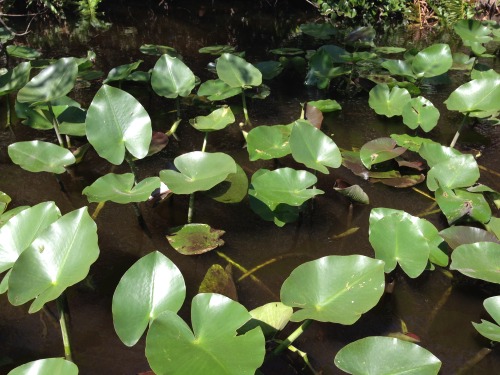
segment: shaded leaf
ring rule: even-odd
[[[24,62],[19,64],[11,70],[9,70],[4,74],[0,76],[0,96],[20,89],[25,86],[29,79],[31,68],[31,64],[28,62]]]
[[[8,55],[12,57],[25,59],[29,60],[33,60],[41,56],[40,52],[32,48],[26,46],[16,45],[9,45],[7,46],[6,47],[6,51]]]
[[[492,234],[482,229],[474,227],[466,226],[453,226],[444,229],[439,232],[441,237],[445,240],[451,249],[455,249],[457,247],[464,244],[472,244],[476,242],[495,242],[500,243],[500,240],[498,239]]]
[[[249,182],[246,174],[242,168],[236,163],[236,173],[230,173],[225,180],[205,192],[206,195],[219,202],[226,203],[237,203],[242,201],[247,195]]]
[[[110,82],[124,80],[132,73],[132,71],[136,70],[143,61],[142,60],[138,60],[137,62],[132,63],[118,66],[112,69],[111,70],[108,74],[107,78],[102,82],[106,84]]]
[[[382,138],[378,138],[374,140],[368,142],[363,145],[360,150],[360,158],[362,162],[367,168],[371,168],[372,165],[396,158],[398,156],[404,153],[406,149],[402,147],[396,147],[397,145],[395,141],[391,138],[386,137]]]
[[[452,262],[450,266],[450,270],[456,270],[465,275],[474,278],[500,284],[500,244],[491,242],[476,242],[478,243],[459,245],[453,252],[451,256]]]
[[[236,288],[233,278],[232,272],[229,272],[220,265],[218,264],[214,264],[209,268],[202,281],[199,288],[198,293],[217,293],[225,296],[232,299],[232,300],[237,301],[238,299]]]
[[[198,90],[197,95],[201,96],[205,96],[212,101],[223,100],[236,95],[241,94],[243,88],[237,87],[235,88],[230,86],[219,78],[214,80],[207,80],[201,84]]]

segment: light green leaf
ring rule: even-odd
[[[216,67],[219,78],[231,87],[236,88],[236,87],[243,88],[250,86],[259,86],[262,82],[262,74],[257,68],[242,58],[225,52],[217,61]]]
[[[266,160],[283,157],[291,153],[291,150],[289,144],[289,140],[293,124],[288,125],[260,126],[251,129],[247,136],[247,148],[250,160],[253,161],[261,159]]]
[[[190,124],[196,129],[205,132],[220,130],[235,122],[235,118],[233,112],[229,106],[224,106],[220,108],[215,110],[206,116],[198,116],[195,118],[190,120]]]
[[[180,59],[164,53],[158,60],[153,69],[151,76],[151,84],[155,92],[159,95],[168,98],[177,98],[178,96],[187,97],[195,86],[195,76],[189,67]]]
[[[455,110],[463,113],[478,112],[500,111],[500,76],[495,78],[483,78],[470,81],[460,86],[452,92],[446,101],[444,102],[449,110]]]
[[[404,124],[408,126],[411,129],[415,129],[419,126],[426,132],[428,132],[434,128],[437,124],[440,116],[439,110],[427,99],[421,96],[412,99],[404,106],[402,114]]]
[[[205,96],[212,101],[223,100],[236,95],[241,94],[243,88],[239,87],[234,88],[230,86],[220,79],[213,80],[209,80],[201,84],[198,90],[197,95],[201,96]]]
[[[490,340],[500,342],[500,296],[494,296],[496,297],[491,297],[484,300],[483,304],[486,310],[494,320],[497,323],[495,324],[485,320],[481,320],[481,324],[472,323],[476,330],[482,335]]]
[[[41,56],[40,52],[32,48],[26,46],[16,45],[9,45],[7,46],[6,47],[6,51],[8,55],[12,57],[25,59],[29,60],[33,60]]]
[[[427,177],[427,185],[430,191],[435,191],[439,188],[448,189],[453,189],[461,187],[467,187],[473,185],[480,177],[479,167],[473,155],[467,154],[455,156],[445,161],[435,164],[429,171]]]
[[[78,375],[78,369],[76,365],[72,362],[61,358],[46,358],[27,363],[23,365],[17,367],[9,372],[8,375]]]
[[[398,156],[406,152],[406,148],[400,147],[396,147],[397,145],[395,141],[391,138],[385,137],[383,138],[378,138],[368,142],[363,145],[360,150],[360,158],[362,162],[367,168],[371,168],[372,165],[396,158]]]
[[[474,278],[483,280],[494,283],[500,284],[500,244],[491,242],[476,242],[478,243],[459,245],[453,252],[451,256],[452,262],[449,269],[456,270],[465,275]]]
[[[492,212],[490,206],[481,193],[472,193],[461,189],[451,190],[438,188],[435,192],[435,197],[440,209],[446,217],[448,222],[450,225],[466,215],[475,220],[482,223],[486,223],[490,220]]]
[[[51,143],[40,141],[26,141],[14,143],[8,146],[8,153],[12,161],[26,170],[32,172],[50,172],[60,174],[66,171],[65,167],[75,163],[75,158],[69,150]]]
[[[390,90],[387,84],[377,84],[369,93],[369,105],[377,114],[389,117],[398,116],[402,115],[404,106],[410,101],[411,97],[407,90],[395,86]]]
[[[11,70],[9,70],[4,74],[0,76],[0,96],[4,95],[9,93],[20,89],[25,86],[29,79],[31,68],[31,64],[28,62],[22,62],[15,67]]]
[[[437,76],[446,73],[451,67],[453,63],[453,60],[450,48],[447,44],[434,44],[417,53],[411,63],[412,69],[416,76],[419,78],[425,77],[426,78]]]
[[[107,78],[102,82],[105,83],[105,84],[109,82],[118,81],[126,79],[132,72],[133,71],[137,69],[142,62],[142,60],[129,64],[121,65],[114,68],[109,72]]]

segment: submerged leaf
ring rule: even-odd
[[[170,230],[167,239],[172,247],[178,252],[185,255],[195,255],[204,253],[214,249],[223,245],[225,243],[221,238],[225,231],[211,228],[208,224],[187,224],[182,226],[173,228]]]
[[[198,293],[217,293],[225,296],[232,299],[232,300],[237,301],[238,299],[236,288],[233,278],[232,272],[228,272],[228,271],[218,264],[213,264],[209,269],[205,275],[201,283],[199,288]]]

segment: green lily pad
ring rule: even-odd
[[[419,152],[421,146],[425,143],[437,143],[429,139],[415,136],[411,136],[407,134],[391,134],[390,137],[395,140],[397,145],[405,148],[410,151]]]
[[[461,187],[467,187],[472,185],[479,179],[480,175],[479,167],[474,157],[474,156],[467,154],[455,156],[445,161],[443,161],[432,166],[427,175],[427,185],[430,191],[435,191],[439,188],[448,189],[453,189]]]
[[[186,288],[183,277],[180,271],[172,261],[158,251],[154,251],[135,262],[125,273],[118,284],[114,293],[112,303],[113,321],[116,332],[122,342],[129,347],[136,344],[152,321],[165,311],[178,312],[184,302],[186,294]]]
[[[477,20],[469,19],[467,20],[460,20],[455,23],[454,28],[455,32],[461,37],[465,45],[470,47],[475,54],[479,56],[486,52],[486,48],[481,44],[487,43],[492,40],[491,33],[490,29]]]
[[[183,62],[179,58],[173,57],[167,54],[163,54],[159,59],[152,70],[151,79],[151,84],[154,91],[159,95],[168,98],[177,98],[178,96],[185,97],[189,95],[195,86],[195,76],[189,67]]]
[[[249,191],[249,195],[261,201],[269,207],[273,212],[280,203],[292,206],[299,206],[316,195],[325,193],[323,191],[315,188],[309,188],[317,182],[317,178],[312,174],[306,171],[298,171],[291,168],[282,168],[271,171],[264,170],[260,173],[256,173],[252,176],[251,185]]]
[[[11,201],[11,197],[5,193],[1,191],[0,192],[0,215],[2,215],[5,211],[6,210],[8,205]]]
[[[8,375],[78,375],[78,368],[73,362],[66,360],[62,358],[47,358],[30,362],[17,367],[9,372]]]
[[[160,180],[167,185],[174,194],[190,194],[197,191],[203,191],[208,190],[225,180],[230,173],[236,173],[236,163],[232,157],[224,153],[211,153],[196,151],[177,156],[174,160],[174,164],[178,171],[168,170],[162,170],[160,173]]]
[[[241,94],[243,88],[237,87],[235,88],[230,86],[226,83],[220,79],[206,81],[201,84],[198,90],[197,95],[201,96],[205,96],[211,101],[223,100],[236,95]]]
[[[280,74],[283,70],[283,66],[280,62],[274,61],[265,61],[257,63],[256,62],[255,66],[261,73],[262,74],[262,78],[266,80],[270,80],[274,78]]]
[[[464,113],[479,112],[500,111],[500,76],[493,78],[487,78],[475,79],[460,86],[452,92],[446,101],[444,102],[449,110],[454,110]]]
[[[26,46],[14,45],[9,45],[6,47],[6,51],[9,56],[19,58],[30,60],[33,60],[41,56],[40,52],[32,48]]]
[[[215,293],[223,295],[235,301],[238,300],[236,288],[233,278],[232,272],[229,272],[220,265],[218,264],[213,264],[209,269],[205,275],[201,283],[199,288],[198,293]]]
[[[75,163],[75,158],[69,150],[51,143],[40,141],[27,141],[23,142],[17,142],[8,146],[8,152],[9,156],[14,163],[20,166],[24,169],[31,172],[50,172],[58,174],[66,172],[65,166],[66,167]]]
[[[63,293],[66,288],[84,279],[88,274],[90,265],[96,261],[99,254],[97,239],[97,227],[85,208],[83,208],[70,212],[48,226],[31,244],[27,249],[22,252],[13,267],[9,280],[8,298],[12,305],[18,306],[34,299],[29,309],[30,314],[39,311],[46,303],[55,299]]]
[[[362,314],[368,311],[376,305],[382,296],[385,284],[384,277],[384,262],[359,255],[351,255],[349,256],[329,256],[305,263],[295,268],[283,284],[280,292],[281,300],[285,305],[299,309],[291,316],[291,321],[299,322],[307,319],[349,325],[353,324],[360,318]]]
[[[249,182],[246,174],[242,168],[236,163],[236,173],[230,173],[225,180],[206,191],[204,193],[216,201],[223,203],[237,203],[242,201],[247,195]]]
[[[402,115],[404,106],[411,100],[411,96],[407,90],[395,86],[390,90],[387,84],[377,84],[369,93],[369,105],[377,114],[389,117],[398,116]]]
[[[75,84],[78,71],[78,67],[74,58],[61,58],[55,63],[44,69],[37,75],[33,78],[18,92],[17,99],[21,103],[25,102],[32,103],[42,103],[52,101],[67,95],[73,88]]]
[[[472,323],[475,329],[482,335],[490,340],[500,342],[500,296],[494,296],[496,297],[491,297],[484,300],[483,304],[486,310],[494,320],[496,324],[490,322],[482,319],[480,324],[476,323]]]
[[[343,371],[349,374],[359,375],[363,374],[378,375],[398,375],[407,374],[430,375],[438,375],[441,365],[441,361],[430,352],[414,343],[390,337],[373,336],[358,340],[347,345],[340,350],[335,357],[335,365]]]
[[[421,96],[412,99],[404,106],[402,114],[404,124],[408,126],[411,129],[415,129],[420,126],[425,132],[429,132],[431,130],[437,125],[440,115],[439,110],[427,99]]]
[[[499,240],[500,238],[500,218],[497,218],[492,216],[487,224],[485,224],[486,229],[490,232],[494,234]]]
[[[280,203],[272,210],[262,201],[257,199],[250,195],[249,200],[250,208],[262,219],[266,221],[274,222],[275,225],[282,228],[285,224],[294,222],[298,220],[302,207],[300,206],[293,206],[281,203]]]
[[[478,243],[459,245],[453,252],[451,256],[452,262],[450,266],[450,270],[456,270],[465,275],[474,278],[500,284],[500,244],[491,242],[476,242]]]
[[[167,239],[171,246],[178,252],[184,255],[197,255],[207,252],[224,245],[224,242],[221,238],[225,232],[222,230],[214,229],[206,224],[187,224],[182,226],[173,228],[170,230]]]
[[[102,82],[106,84],[110,82],[123,80],[127,78],[132,72],[132,71],[136,70],[143,61],[139,59],[139,61],[133,63],[122,65],[119,66],[114,68],[109,72],[107,78]]]
[[[307,104],[315,107],[321,111],[321,112],[325,113],[337,111],[342,109],[339,103],[335,100],[330,99],[326,99],[324,100],[311,101],[307,103]]]
[[[471,244],[477,242],[495,242],[500,243],[500,240],[496,238],[493,234],[483,229],[467,226],[452,226],[439,232],[440,235],[446,242],[451,249],[454,249],[459,246],[465,244]]]
[[[19,213],[30,207],[28,206],[18,206],[18,207],[11,209],[0,214],[0,228],[6,224],[10,219]]]
[[[383,138],[379,138],[368,142],[363,145],[360,150],[360,157],[362,162],[367,168],[371,168],[372,165],[396,158],[396,157],[406,152],[406,148],[400,147],[396,147],[397,145],[395,141],[391,138],[385,137]]]
[[[7,71],[6,73],[0,76],[0,96],[5,95],[11,92],[16,91],[22,88],[29,80],[31,68],[31,64],[28,62],[22,62],[12,69]]]
[[[212,55],[220,55],[224,53],[233,53],[236,51],[235,47],[227,45],[212,45],[214,46],[209,46],[203,47],[198,50],[199,53],[204,53]]]
[[[229,125],[235,122],[235,118],[233,113],[230,107],[227,105],[215,110],[206,116],[198,116],[195,118],[190,120],[190,124],[196,129],[205,132],[209,132],[223,129]]]
[[[472,57],[471,58],[468,54],[460,53],[462,52],[457,52],[452,54],[453,60],[453,64],[451,69],[456,70],[466,70],[470,71],[473,67],[476,60],[476,58]],[[474,77],[470,77],[473,78],[474,80]]]
[[[373,50],[378,53],[385,54],[394,54],[401,53],[406,51],[406,49],[401,47],[383,46],[378,46],[373,49]]]
[[[301,55],[305,53],[305,51],[299,48],[289,47],[285,47],[283,48],[273,49],[269,51],[271,53],[282,56],[294,56]]]
[[[219,78],[232,88],[244,88],[248,86],[259,86],[262,82],[262,74],[257,68],[242,58],[225,52],[217,61],[216,67]]]
[[[153,321],[147,335],[146,346],[146,356],[153,371],[157,374],[186,375],[253,375],[264,359],[265,351],[265,339],[259,327],[241,335],[237,335],[237,330],[252,318],[247,310],[240,304],[222,295],[207,293],[194,296],[191,306],[191,319],[193,330],[175,313],[166,311]]]
[[[154,190],[160,187],[160,181],[159,177],[150,177],[146,178],[135,185],[135,179],[133,173],[119,174],[109,173],[97,179],[92,185],[85,188],[81,193],[86,195],[89,202],[100,202],[111,201],[116,203],[125,204],[133,202],[141,202],[146,201]]]
[[[416,77],[415,73],[414,73],[410,62],[403,60],[386,60],[380,65],[389,71],[391,75],[398,76],[406,77],[411,79],[415,79]]]
[[[435,142],[429,140],[429,142],[423,142],[418,152],[421,157],[425,159],[430,168],[440,163],[447,162],[451,159],[462,156],[462,154],[457,150],[453,148],[447,147]]]
[[[298,120],[293,123],[289,143],[292,156],[295,161],[302,163],[309,168],[314,169],[326,174],[330,174],[326,167],[336,168],[340,167],[342,161],[342,157],[339,149],[333,140],[326,135],[307,121],[303,120]]]
[[[447,72],[452,67],[453,59],[449,45],[445,44],[434,44],[417,53],[411,63],[412,69],[418,79],[424,77],[426,78],[438,76]]]
[[[247,136],[247,148],[250,160],[253,161],[261,159],[266,160],[283,157],[291,153],[291,150],[289,144],[289,140],[293,124],[288,125],[259,126],[252,129]]]
[[[96,94],[87,112],[86,121],[86,130],[87,138],[99,155],[114,164],[118,165],[122,163],[125,157],[125,150],[138,159],[144,158],[148,153],[152,137],[151,121],[148,114],[141,104],[131,95],[124,91],[104,84]]]
[[[293,309],[291,307],[287,306],[280,302],[271,302],[256,308],[250,311],[252,318],[249,322],[242,327],[241,331],[246,332],[258,326],[261,327],[263,333],[266,339],[272,338],[277,333],[283,329],[288,323],[293,313]]]
[[[448,222],[450,225],[462,217],[467,216],[481,223],[487,223],[491,217],[491,208],[482,193],[472,193],[462,189],[451,190],[438,188],[435,192],[435,198],[441,210],[446,217]]]

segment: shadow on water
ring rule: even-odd
[[[368,217],[372,207],[387,207],[401,209],[415,215],[427,209],[433,202],[409,189],[397,189],[367,182],[342,167],[320,178],[317,187],[326,193],[314,199],[314,212],[306,212],[300,221],[280,228],[257,217],[250,209],[247,200],[233,206],[216,203],[202,194],[197,194],[195,220],[225,230],[225,245],[219,250],[249,270],[271,259],[279,259],[254,273],[267,288],[247,278],[237,283],[239,299],[248,309],[276,300],[282,283],[295,267],[307,261],[327,255],[374,254],[368,240]],[[108,4],[110,28],[77,33],[71,26],[35,26],[37,30],[26,38],[28,44],[41,50],[47,57],[84,56],[90,47],[97,55],[96,67],[107,73],[112,67],[143,59],[142,71],[151,68],[157,58],[140,54],[139,47],[143,44],[161,44],[173,47],[182,54],[187,65],[203,80],[211,78],[205,67],[214,57],[198,54],[199,47],[217,44],[229,44],[246,53],[248,61],[269,60],[268,49],[291,46],[315,48],[314,40],[296,35],[296,26],[316,16],[306,12],[289,13],[288,7],[249,8],[243,1],[232,7],[221,1],[191,2],[167,2],[169,9],[149,8],[138,2]],[[131,206],[108,203],[97,219],[101,255],[93,266],[87,279],[68,291],[71,312],[75,359],[82,374],[134,374],[149,369],[144,354],[144,338],[131,349],[123,345],[114,332],[111,314],[111,297],[121,276],[138,258],[156,249],[167,255],[180,269],[186,280],[189,295],[180,315],[188,319],[190,301],[209,267],[216,262],[224,266],[226,262],[214,252],[192,257],[183,256],[175,252],[164,239],[168,228],[186,223],[188,196],[178,196],[154,208],[144,205],[142,210],[152,236],[148,237],[138,225]],[[485,317],[481,301],[492,293],[479,291],[459,282],[435,317],[435,307],[452,283],[441,273],[433,272],[412,280],[401,274],[395,276],[397,285],[395,293],[384,297],[377,307],[365,315],[353,326],[315,323],[294,345],[308,353],[313,366],[324,374],[341,373],[332,362],[337,351],[349,342],[368,336],[400,331],[401,319],[405,322],[409,330],[421,338],[421,344],[443,361],[442,374],[452,374],[467,360],[488,343],[477,334],[470,323]],[[80,190],[109,171],[110,166],[91,152],[89,162],[76,167],[77,181],[65,177],[70,194],[63,194],[50,174],[38,173],[33,187],[34,176],[11,164],[4,148],[15,140],[3,131],[0,135],[0,190],[8,192],[16,205],[32,205],[47,200],[54,200],[64,213],[87,204]],[[59,331],[46,313],[28,315],[26,306],[12,307],[3,295],[0,300],[0,371],[4,373],[19,364],[36,359],[61,355]],[[406,131],[399,122],[380,118],[368,107],[366,98],[334,97],[343,107],[342,111],[326,116],[323,131],[331,136],[341,148],[359,147],[369,140]],[[303,77],[299,75],[269,83],[271,95],[266,99],[250,102],[252,122],[256,125],[286,124],[300,117],[301,103],[325,97],[325,93],[302,85]],[[158,174],[177,154],[202,148],[202,136],[184,123],[177,131],[182,143],[172,142],[165,151],[137,163],[140,179]],[[463,149],[479,149],[483,154],[482,163],[485,167],[499,171],[500,130],[480,125],[464,134],[460,144]],[[208,151],[221,150],[230,153],[249,175],[263,167],[273,168],[272,162],[249,162],[240,131],[234,126],[211,136]],[[174,105],[149,94],[143,87],[129,86],[129,90],[141,100],[152,118],[154,129],[167,130],[175,119]],[[339,178],[362,187],[370,197],[370,206],[354,206],[349,224],[349,202],[332,190],[335,180]],[[448,145],[460,120],[448,112],[438,128],[429,134],[434,139]],[[499,351],[488,356],[473,369],[470,374],[495,374],[500,366]],[[386,44],[419,45],[410,32],[395,35]],[[301,373],[280,363],[272,363],[265,374],[290,374]],[[438,106],[448,97],[447,87],[428,93],[429,99]],[[78,99],[87,107],[98,85],[77,91]],[[33,138],[33,130],[19,126],[15,130],[17,141]],[[500,190],[497,175],[483,173],[481,182]],[[444,217],[434,215],[427,218],[440,229],[445,227]],[[346,237],[335,237],[353,227],[360,227],[355,233]],[[126,172],[126,167],[115,168],[115,173]],[[185,119],[200,114],[186,113]],[[287,159],[282,163],[293,165],[293,161]],[[39,137],[48,137],[41,133],[34,133]],[[235,279],[242,274],[235,270]]]

